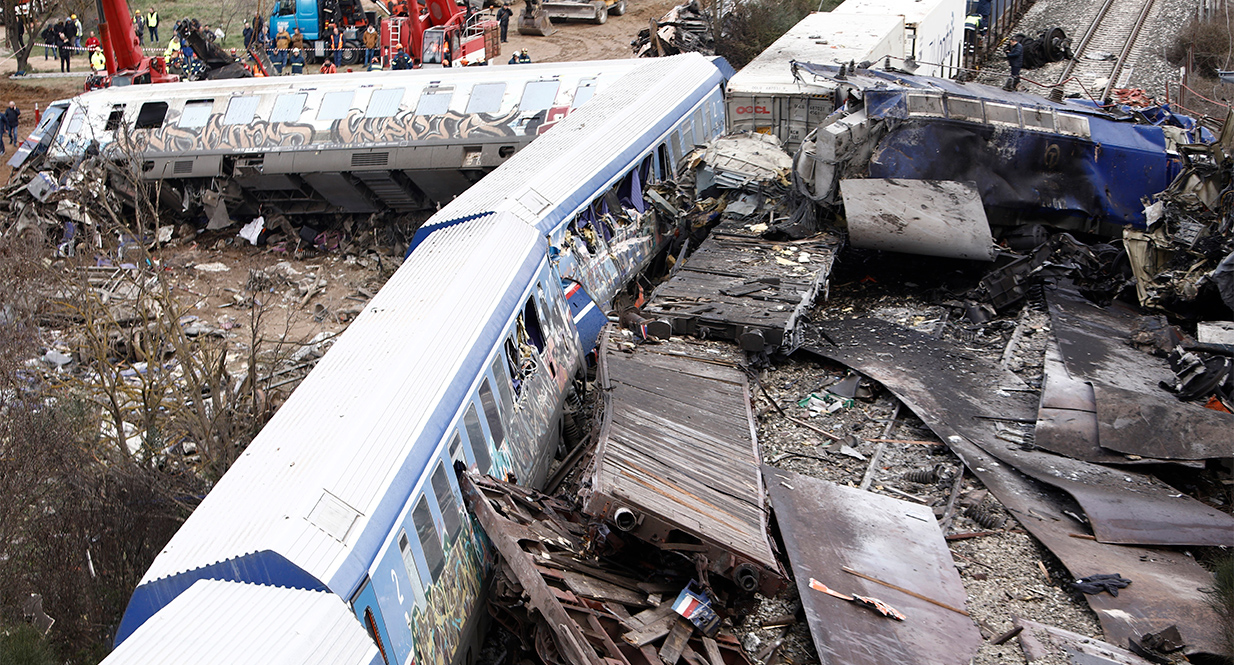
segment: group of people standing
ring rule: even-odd
[[[105,66],[105,60],[97,36],[92,31],[83,48],[82,37],[84,32],[82,23],[75,13],[60,21],[48,23],[41,33],[45,61],[52,55],[59,57],[61,73],[71,71],[71,62],[74,51],[85,50],[92,68],[98,71]],[[160,21],[158,13],[152,6],[146,15],[142,15],[140,11],[134,13],[133,24],[139,42],[144,44],[145,33],[149,33],[152,42],[158,42],[158,28]]]

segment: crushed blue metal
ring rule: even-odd
[[[1212,142],[1213,136],[1190,118],[1175,113],[1167,106],[1139,109],[1107,107],[1072,99],[1056,102],[1029,93],[1005,91],[991,86],[874,70],[842,71],[840,67],[793,62],[798,80],[834,90],[837,110],[805,141],[796,169],[815,200],[836,206],[839,180],[858,177],[975,182],[992,226],[1009,226],[1029,221],[1050,223],[1071,230],[1116,234],[1125,226],[1145,228],[1143,198],[1164,190],[1184,166],[1178,145]]]

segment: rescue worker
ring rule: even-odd
[[[96,73],[101,73],[106,71],[106,58],[102,50],[96,47],[90,51],[89,61],[92,71]]]
[[[133,17],[133,26],[140,45],[144,45],[145,25],[145,21],[141,14],[140,10],[135,10]]]
[[[392,61],[392,69],[397,70],[405,70],[411,68],[411,61],[408,55],[403,49],[401,44],[395,45],[396,53]]]
[[[89,36],[86,40],[84,44],[85,48],[89,50],[96,48],[101,48],[101,43],[96,34],[92,31]]]
[[[337,73],[337,68],[333,60],[329,59],[326,59],[319,70],[319,73],[324,74],[333,74]]]
[[[333,25],[329,38],[329,45],[332,52],[332,56],[336,72],[338,67],[342,64],[344,41],[343,35],[337,25]]]
[[[291,48],[291,37],[284,27],[280,27],[275,40],[276,50],[272,61],[280,75],[287,61],[289,49]]]
[[[1020,73],[1023,63],[1024,50],[1021,41],[1021,35],[1017,34],[1012,36],[1006,49],[1006,56],[1010,70],[1010,76],[1002,89],[1009,91],[1014,91],[1018,89],[1020,82]]]
[[[518,54],[518,64],[530,64],[532,61],[528,53],[527,49],[523,48]]]
[[[159,15],[152,6],[147,13],[145,25],[153,44],[159,41],[158,31],[159,21]]]
[[[82,25],[76,14],[71,14],[71,18],[73,31],[71,36],[73,43],[72,45],[77,48],[81,48],[81,38],[83,31]]]
[[[509,65],[513,65],[518,64],[519,60],[519,55],[520,55],[519,51],[515,51],[511,56],[508,62]]]
[[[362,36],[362,40],[365,47],[365,62],[371,62],[377,56],[378,48],[380,41],[380,36],[374,26],[370,24]]]
[[[500,43],[507,43],[508,28],[510,19],[513,15],[513,12],[510,8],[510,3],[506,0],[498,10],[496,14],[496,18],[500,27]]]
[[[305,64],[305,59],[301,49],[293,47],[288,61],[293,75],[298,75],[303,73]]]
[[[442,55],[441,64],[443,68],[448,68],[452,67],[452,63],[451,50],[448,43],[443,47]]]
[[[369,62],[368,67],[368,71],[382,71],[382,65],[379,57],[373,57]]]
[[[304,50],[304,36],[300,28],[296,27],[291,38],[291,45],[293,49],[297,49]]]

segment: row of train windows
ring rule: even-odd
[[[529,81],[523,89],[519,104],[519,112],[532,113],[551,108],[561,85],[557,80]],[[465,109],[466,114],[498,112],[508,84],[504,82],[477,84],[471,88]],[[406,92],[404,88],[373,90],[364,111],[365,118],[391,118],[399,112]],[[415,109],[415,115],[444,115],[450,108],[455,90],[449,86],[425,88],[420,94]],[[343,119],[351,112],[355,91],[324,92],[316,116],[316,120],[329,121]],[[308,93],[286,93],[276,97],[268,122],[294,122],[300,120],[308,100]],[[222,125],[244,125],[255,119],[261,96],[243,95],[230,98],[222,120]],[[177,123],[178,128],[203,128],[213,113],[215,99],[187,100]],[[142,105],[135,123],[135,129],[161,128],[169,108],[167,102],[148,102]],[[580,81],[571,106],[576,107],[593,97],[596,83],[594,77]],[[105,127],[109,131],[118,129],[123,119],[125,104],[115,104]]]
[[[409,579],[419,583],[421,589],[436,582],[444,569],[445,553],[458,537],[462,526],[461,508],[449,483],[444,462],[439,462],[430,479],[432,494],[440,511],[444,533],[439,533],[429,505],[429,492],[422,494],[412,510],[411,516],[416,535],[427,563],[431,580],[423,580],[418,571],[406,529],[399,534],[398,544]]]
[[[421,589],[436,582],[445,566],[445,552],[449,551],[461,528],[459,507],[448,481],[444,464],[439,462],[431,478],[432,491],[441,512],[445,534],[439,534],[432,517],[427,492],[417,500],[411,514],[416,537],[428,567],[430,579],[426,580],[418,575],[410,539],[406,531],[400,533],[398,543],[408,577],[420,583]],[[491,364],[492,378],[485,376],[478,391],[478,398],[483,415],[483,426],[475,401],[469,403],[463,417],[463,427],[476,464],[481,473],[487,473],[493,464],[489,449],[490,442],[494,451],[501,451],[507,439],[502,413],[511,415],[515,397],[511,387],[517,386],[506,372],[507,361],[517,368],[518,359],[499,352]],[[535,302],[529,298],[516,323],[516,330],[506,342],[511,345],[515,336],[521,336],[517,329],[525,331],[527,341],[540,353],[544,348],[544,339]],[[447,447],[449,460],[462,460],[462,434],[455,429]],[[541,306],[548,307],[543,301],[543,288],[539,287]],[[484,425],[489,429],[487,437]]]

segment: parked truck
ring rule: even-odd
[[[389,66],[399,46],[411,56],[416,66],[457,66],[487,62],[500,54],[498,24],[486,15],[471,14],[452,0],[428,0],[423,5],[415,0],[390,4],[396,15],[379,17],[376,12],[365,12],[359,0],[279,0],[271,16],[269,29],[274,36],[282,29],[292,34],[298,26],[303,34],[309,61],[324,59],[329,51],[330,25],[338,25],[344,37],[342,60],[345,65],[359,64],[365,50],[359,38],[368,25],[377,26],[381,39],[380,49],[383,65]]]

